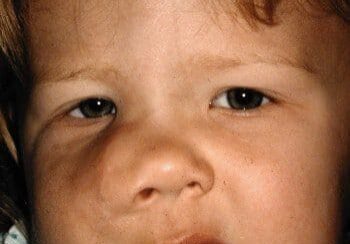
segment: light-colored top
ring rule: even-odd
[[[28,243],[24,236],[15,225],[11,227],[7,233],[1,234],[0,235],[0,244],[28,244]]]

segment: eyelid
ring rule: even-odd
[[[98,96],[96,97],[87,97],[89,98],[82,99],[72,107],[69,109],[67,113],[70,117],[78,119],[100,119],[104,117],[108,117],[112,115],[115,116],[117,112],[117,107],[115,103],[113,100],[106,98]],[[84,116],[80,108],[84,102],[88,102],[90,100],[100,100],[111,103],[113,106],[112,112],[109,114],[98,117],[88,117]]]
[[[54,83],[40,83],[36,84],[33,90],[32,99],[34,108],[41,112],[41,115],[44,108],[45,110],[45,117],[51,117],[56,116],[64,110],[68,110],[69,107],[73,108],[75,104],[80,103],[78,102],[87,99],[97,97],[113,101],[119,101],[119,95],[114,87],[109,86],[102,82],[98,80],[88,79],[77,79],[62,82]],[[49,101],[43,104],[42,101]]]
[[[93,118],[89,118],[85,117],[81,111],[78,110],[80,110],[79,106],[80,104],[77,106],[71,110],[70,109],[69,115],[72,117],[80,119],[91,119]],[[115,115],[116,113],[116,112],[115,105],[112,111],[109,115],[105,115],[100,117],[97,117],[94,119],[98,118],[107,117],[105,116]]]
[[[210,104],[210,108],[214,108],[216,107],[235,111],[236,112],[247,112],[250,110],[255,110],[260,109],[260,107],[264,106],[270,103],[276,103],[276,100],[271,96],[266,94],[264,91],[260,91],[260,89],[257,89],[249,87],[243,87],[239,86],[241,87],[229,87],[225,89],[220,91],[214,98],[211,102]],[[236,109],[232,108],[229,102],[227,97],[230,90],[234,90],[236,89],[247,89],[247,90],[259,93],[263,96],[263,99],[261,105],[259,105],[259,107],[252,109]]]

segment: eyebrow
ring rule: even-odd
[[[55,83],[62,82],[68,82],[79,79],[84,78],[89,78],[94,80],[98,80],[100,78],[98,77],[106,76],[106,74],[110,74],[116,78],[120,77],[121,75],[116,69],[111,66],[107,66],[100,68],[99,68],[95,66],[91,66],[87,65],[77,69],[67,71],[63,69],[54,69],[53,75],[49,70],[44,73],[43,74],[38,76],[36,80],[40,82],[41,80],[45,84]]]
[[[294,59],[289,57],[285,57],[281,55],[277,55],[276,57],[263,57],[255,54],[251,61],[244,61],[238,57],[227,57],[219,56],[203,55],[199,55],[191,58],[189,61],[185,62],[185,67],[189,67],[188,63],[194,66],[198,66],[203,67],[209,70],[222,70],[229,69],[241,66],[256,64],[262,64],[273,65],[286,66],[304,72],[311,74],[316,74],[315,69],[306,63],[300,60]]]
[[[245,62],[241,59],[237,57],[228,57],[208,55],[196,55],[183,62],[181,66],[184,69],[191,69],[194,67],[204,68],[209,71],[217,71],[237,68],[243,66],[261,64],[283,66],[289,67],[308,74],[315,75],[316,73],[314,69],[309,65],[295,59],[278,56],[272,58],[262,57],[255,55],[252,61]],[[113,80],[122,78],[126,76],[120,73],[117,68],[110,65],[102,68],[99,68],[91,66],[86,66],[79,69],[61,73],[64,73],[60,75],[50,75],[50,77],[41,76],[38,80],[44,80],[44,84],[70,81],[82,78],[90,78],[98,80],[99,77],[106,76],[106,74],[110,74],[113,76]],[[103,79],[107,81],[109,79]]]

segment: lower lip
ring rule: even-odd
[[[224,244],[224,243],[220,241],[215,238],[208,236],[200,234],[195,234],[190,236],[189,236],[182,239],[177,243],[180,244]]]

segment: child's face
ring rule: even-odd
[[[258,30],[251,29],[235,7],[225,12],[216,1],[159,1],[155,0],[115,1],[40,0],[31,2],[29,11],[30,59],[35,77],[35,83],[27,114],[24,137],[27,178],[33,202],[34,230],[38,244],[101,243],[177,243],[185,237],[197,234],[183,243],[215,243],[205,238],[215,238],[225,243],[241,244],[246,243],[335,243],[340,227],[340,185],[348,154],[349,132],[349,106],[350,71],[349,28],[336,17],[314,17],[285,1],[277,11],[279,24],[272,27],[263,26]]]

